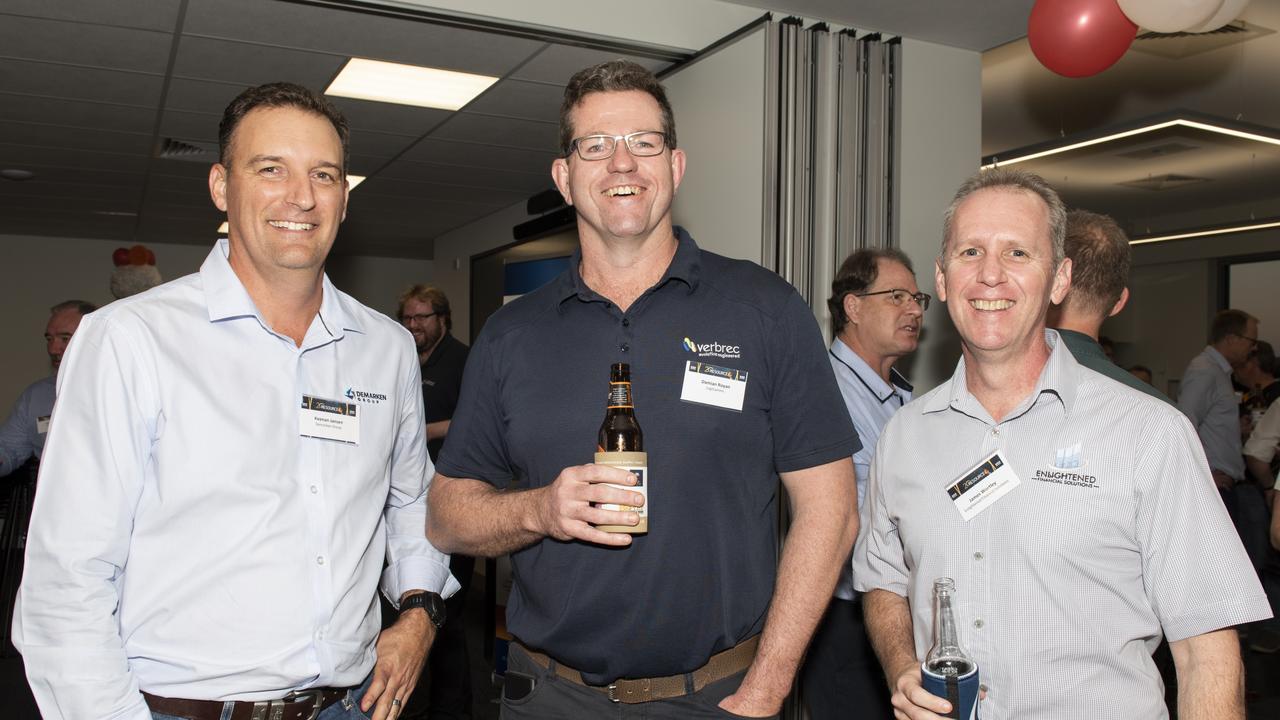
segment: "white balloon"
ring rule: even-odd
[[[1250,0],[1224,0],[1221,8],[1206,21],[1190,28],[1186,32],[1200,33],[1213,31],[1238,18]]]
[[[1162,33],[1170,33],[1184,31],[1204,23],[1217,14],[1224,4],[1224,0],[1117,0],[1126,17],[1143,28]],[[1225,0],[1229,4],[1235,0]]]

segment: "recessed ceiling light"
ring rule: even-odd
[[[449,110],[458,110],[500,79],[496,77],[358,58],[352,58],[325,91],[327,95]]]
[[[24,181],[34,178],[34,173],[27,170],[12,168],[0,169],[0,177],[13,181]]]
[[[367,178],[367,176],[349,175],[347,177],[349,184],[349,190],[353,190]],[[225,221],[217,228],[217,233],[220,235],[227,235],[229,232],[229,223]]]
[[[1280,220],[1263,220],[1236,225],[1193,231],[1173,233],[1147,237],[1143,237],[1130,240],[1130,245],[1135,245],[1226,234],[1243,233],[1271,228],[1280,227]]]
[[[1280,138],[1226,126],[1224,123],[1215,123],[1179,117],[1105,135],[1038,150],[1033,146],[1025,151],[1013,150],[1008,158],[997,155],[989,156],[988,161],[981,166],[981,170],[988,170],[998,166],[1005,166],[1036,159],[1042,158],[1172,127],[1186,127],[1267,144],[1280,145]]]

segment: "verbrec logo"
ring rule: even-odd
[[[719,342],[704,343],[700,344],[695,342],[686,336],[682,343],[685,350],[695,353],[700,357],[712,357],[732,359],[740,358],[741,354],[740,346],[724,344]]]
[[[387,395],[379,393],[374,393],[348,388],[344,394],[349,399],[370,404],[377,404],[383,401],[387,400]]]

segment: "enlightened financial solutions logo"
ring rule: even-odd
[[[741,357],[741,346],[725,344],[719,342],[703,343],[697,343],[686,336],[682,344],[685,350],[696,354],[700,357],[713,357],[729,359],[737,359]]]

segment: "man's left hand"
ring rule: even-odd
[[[429,648],[435,637],[436,630],[425,612],[416,610],[402,615],[392,626],[382,631],[377,641],[376,650],[377,658],[371,683],[361,702],[361,711],[370,715],[371,720],[394,720],[400,713],[413,691],[420,676]]]

